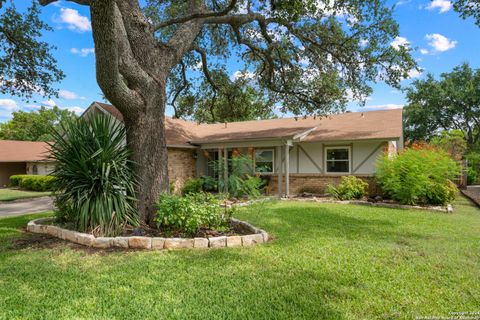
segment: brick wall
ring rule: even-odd
[[[290,174],[290,178],[289,182],[290,186],[290,195],[296,195],[305,192],[321,195],[325,194],[325,189],[329,184],[338,185],[341,180],[341,176],[335,175],[313,174]],[[373,176],[361,175],[354,175],[366,181],[369,185],[369,194],[372,195],[381,194],[380,190],[375,181]],[[277,175],[264,176],[270,180],[267,188],[267,194],[275,195],[278,193],[277,184]],[[285,192],[285,175],[282,179],[283,185],[283,192]]]
[[[186,149],[168,148],[168,169],[169,179],[171,183],[173,182],[176,191],[180,190],[187,179],[191,177],[196,178],[196,160],[193,155],[195,151],[194,149]]]

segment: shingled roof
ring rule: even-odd
[[[21,141],[5,140],[0,140],[0,162],[30,162],[49,161],[53,161],[47,158],[51,150],[47,142],[43,142]]]
[[[168,145],[184,145],[253,140],[270,140],[282,138],[292,138],[299,135],[305,135],[302,141],[340,141],[382,139],[399,139],[402,135],[402,109],[386,110],[362,112],[350,112],[324,117],[288,118],[209,124],[198,124],[192,121],[188,121],[166,117],[166,137]],[[124,120],[121,114],[114,106],[101,103],[93,103],[120,120]]]

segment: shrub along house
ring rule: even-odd
[[[54,169],[54,162],[50,159],[48,159],[50,148],[46,142],[19,141],[7,140],[0,140],[0,187],[7,186],[9,183],[9,177],[13,175],[20,174],[47,175]]]
[[[269,180],[267,191],[271,194],[286,196],[303,192],[324,193],[327,184],[338,184],[342,175],[355,175],[369,182],[371,192],[375,190],[373,179],[376,159],[385,152],[393,153],[403,149],[402,109],[345,113],[322,118],[308,117],[236,122],[230,123],[204,124],[166,117],[166,134],[169,162],[169,177],[178,190],[187,178],[213,174],[210,163],[221,158],[224,161],[236,154],[252,155],[257,172]],[[111,105],[95,102],[83,113],[100,112],[114,116],[117,120],[122,121],[122,114]],[[229,174],[225,171],[218,179],[225,179]]]

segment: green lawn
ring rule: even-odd
[[[51,194],[51,192],[43,192],[27,191],[16,189],[4,188],[0,188],[0,201],[11,201],[19,199],[32,198],[38,197],[47,196]]]
[[[271,243],[251,248],[149,252],[106,252],[80,249],[61,241],[48,243],[48,249],[36,244],[25,247],[25,242],[39,236],[26,235],[19,231],[33,216],[0,219],[0,319],[31,318],[54,319],[166,319],[411,319],[417,316],[449,316],[449,312],[480,311],[480,211],[461,198],[455,205],[456,212],[452,215],[431,212],[399,210],[349,205],[276,202],[242,209],[236,215],[270,232],[276,239]]]

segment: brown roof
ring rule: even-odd
[[[381,139],[394,139],[402,136],[402,109],[387,110],[362,112],[351,112],[319,118],[310,117],[304,118],[287,118],[236,122],[211,124],[198,124],[194,122],[166,117],[166,136],[168,145],[180,145],[199,144],[234,141],[267,139],[289,138],[309,132],[302,141],[335,141]],[[98,103],[101,108],[115,116],[119,120],[123,119],[122,115],[114,106]]]
[[[48,157],[50,150],[48,143],[44,142],[19,141],[7,140],[0,140],[0,162],[26,162],[49,161],[53,161],[48,159]]]

